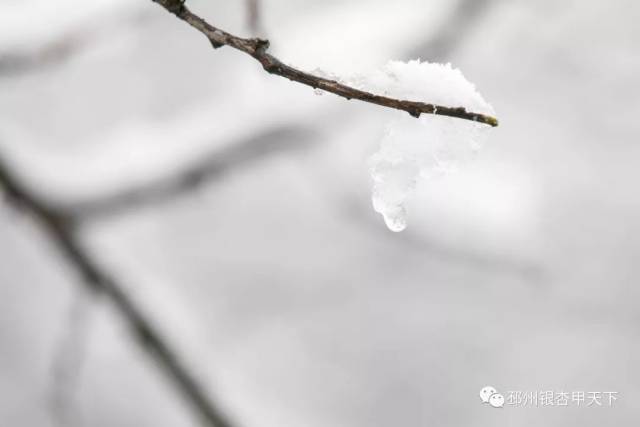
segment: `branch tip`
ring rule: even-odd
[[[493,127],[498,126],[498,120],[494,117],[469,111],[461,107],[448,107],[422,102],[415,102],[386,97],[354,88],[335,81],[325,79],[289,66],[266,52],[270,44],[268,40],[259,38],[242,38],[223,31],[211,25],[200,17],[190,12],[184,4],[184,0],[152,0],[160,5],[207,36],[215,49],[227,45],[251,56],[261,63],[265,71],[314,88],[319,88],[349,100],[354,99],[408,112],[411,116],[419,118],[421,114],[429,114],[446,116],[483,123]]]

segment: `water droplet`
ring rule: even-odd
[[[402,217],[394,217],[384,216],[385,223],[390,230],[394,232],[400,232],[402,231],[407,227],[406,218]]]
[[[394,206],[392,207],[386,207],[386,209],[379,211],[382,215],[384,219],[385,223],[390,230],[394,232],[399,232],[404,230],[407,226],[407,214],[406,209],[402,206]]]

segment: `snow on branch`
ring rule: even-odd
[[[389,229],[400,232],[407,226],[408,208],[415,193],[424,189],[423,185],[438,177],[457,170],[474,158],[492,129],[479,123],[425,115],[416,120],[399,112],[394,112],[387,123],[378,151],[369,160],[373,189],[372,199],[374,210],[382,215]],[[409,99],[431,99],[437,102],[463,105],[475,111],[480,111],[493,115],[493,108],[459,70],[448,64],[431,63],[415,60],[410,62],[389,61],[384,68],[366,77],[365,83],[367,87]]]
[[[228,46],[248,54],[258,61],[268,73],[278,75],[305,85],[332,93],[347,99],[355,99],[394,109],[405,111],[416,118],[423,114],[430,114],[446,116],[472,121],[489,125],[494,127],[498,125],[498,120],[492,116],[470,111],[463,107],[452,107],[417,101],[398,99],[372,93],[343,84],[335,80],[325,78],[308,73],[287,65],[267,52],[270,41],[258,38],[242,38],[226,32],[211,25],[203,19],[189,10],[184,4],[184,0],[152,0],[205,35],[214,48]]]

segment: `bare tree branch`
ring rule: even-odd
[[[223,148],[219,148],[208,154],[204,154],[196,161],[183,169],[145,184],[126,188],[111,194],[99,195],[97,197],[68,204],[56,205],[56,210],[65,212],[76,221],[88,221],[119,214],[131,209],[152,204],[162,203],[195,190],[211,179],[219,178],[226,173],[252,164],[261,159],[288,150],[297,150],[307,148],[318,137],[314,132],[298,126],[279,126],[264,130],[243,140],[234,142]]]
[[[316,76],[302,71],[287,65],[268,53],[269,41],[264,39],[254,38],[247,39],[239,37],[212,26],[203,19],[190,11],[184,4],[184,0],[152,0],[205,35],[209,40],[214,48],[228,46],[248,54],[261,63],[266,71],[309,86],[333,93],[348,100],[354,99],[408,112],[411,116],[418,117],[423,113],[440,115],[469,120],[497,127],[498,121],[495,117],[468,111],[462,107],[448,107],[422,102],[403,100],[377,95],[342,84],[337,81]]]
[[[158,365],[175,385],[177,389],[200,417],[204,425],[215,427],[233,427],[231,423],[212,400],[194,377],[182,363],[174,351],[156,329],[150,320],[145,317],[125,291],[124,286],[119,283],[105,271],[101,267],[85,249],[77,237],[75,223],[66,213],[57,211],[34,195],[16,176],[2,158],[0,158],[0,184],[4,189],[9,201],[32,216],[52,240],[70,264],[84,280],[82,281],[89,289],[107,297],[125,321],[137,344],[158,362]]]

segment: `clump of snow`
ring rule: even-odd
[[[479,149],[490,127],[476,122],[423,113],[418,119],[405,112],[398,111],[387,125],[379,150],[369,160],[373,189],[372,199],[374,209],[382,215],[388,228],[397,232],[406,228],[407,222],[406,204],[420,183],[452,170],[469,158]],[[357,87],[370,92],[400,99],[425,102],[451,107],[464,107],[470,111],[494,115],[494,111],[459,70],[448,64],[427,63],[414,60],[407,62],[389,61],[383,69],[368,76],[362,76],[349,82]]]

